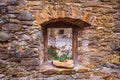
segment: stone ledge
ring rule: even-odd
[[[76,65],[73,69],[59,68],[56,67],[51,64],[51,62],[47,62],[40,65],[40,72],[46,75],[59,74],[69,74],[82,73],[89,72],[90,70],[90,68],[88,68],[82,65]]]
[[[65,68],[70,69],[74,68],[73,61],[74,60],[70,60],[62,61],[62,62],[57,60],[53,60],[52,63],[53,65],[59,68]]]

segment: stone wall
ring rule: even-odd
[[[120,30],[119,28],[120,24],[120,8],[119,1],[106,2],[102,2],[99,0],[59,0],[29,0],[23,1],[25,0],[1,0],[0,3],[0,76],[7,78],[28,76],[34,73],[39,71],[40,65],[42,63],[44,55],[43,51],[44,49],[43,43],[42,26],[48,23],[53,21],[54,22],[60,19],[64,20],[62,21],[67,21],[77,25],[80,26],[82,25],[84,27],[83,23],[92,25],[88,27],[87,27],[80,31],[79,30],[78,54],[79,54],[78,58],[79,64],[81,64],[85,62],[87,62],[87,64],[83,64],[86,66],[91,68],[91,63],[94,67],[104,66],[104,64],[109,63],[113,63],[118,64],[119,62],[119,57],[116,55],[119,54],[120,46],[120,32],[119,34]],[[76,19],[80,20],[84,23],[78,22],[80,21],[75,21]],[[117,56],[117,60],[114,60],[114,56],[115,56],[115,59]],[[117,53],[113,55],[111,53]],[[68,18],[70,19],[65,19]]]

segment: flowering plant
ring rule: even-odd
[[[68,59],[69,58],[70,50],[59,50],[52,47],[51,46],[48,50],[49,60],[58,60],[62,61]]]

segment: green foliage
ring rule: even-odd
[[[48,54],[49,58],[48,56],[49,60],[60,60],[60,61],[68,59],[67,58],[67,56],[70,52],[68,49],[67,52],[59,57],[56,55],[58,54],[56,50],[55,49],[51,47],[51,48],[48,49]]]
[[[51,54],[56,55],[57,53],[54,49],[50,48],[48,50],[48,54]]]
[[[67,59],[67,55],[65,54],[62,55],[57,59],[61,61]]]
[[[49,60],[57,60],[57,53],[53,48],[49,48],[48,51]]]
[[[70,52],[69,49],[68,51],[67,49],[67,56]]]

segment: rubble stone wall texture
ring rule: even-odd
[[[44,55],[43,50],[44,50],[43,37],[42,29],[42,25],[44,25],[51,21],[52,22],[62,19],[64,21],[70,22],[74,24],[79,25],[84,28],[84,24],[82,22],[87,23],[85,24],[90,24],[91,26],[86,27],[82,30],[79,31],[78,44],[78,54],[79,54],[78,58],[79,64],[83,64],[84,62],[84,65],[90,68],[94,68],[95,69],[101,66],[108,66],[107,63],[116,64],[115,67],[120,68],[119,63],[119,59],[120,51],[119,53],[120,47],[120,1],[112,0],[110,1],[112,2],[103,2],[100,0],[47,0],[0,0],[0,79],[4,78],[19,77],[23,77],[32,75],[33,77],[32,78],[39,76],[43,77],[47,79],[49,77],[41,74],[42,73],[36,73],[38,72],[40,68],[40,64],[42,63]],[[83,74],[85,74],[85,76],[82,74],[68,75],[62,75],[52,76],[51,79],[60,79],[64,76],[65,80],[69,78],[76,79],[80,78],[81,75],[81,79],[84,78],[90,78],[90,74],[93,74],[90,72],[88,72]],[[101,80],[101,76],[104,76],[101,71],[101,74],[99,78]],[[107,79],[110,75],[114,76],[114,74],[111,74],[107,75]],[[120,77],[116,77],[116,79],[120,79]],[[76,19],[81,21],[75,21]],[[31,77],[27,77],[28,79]]]

